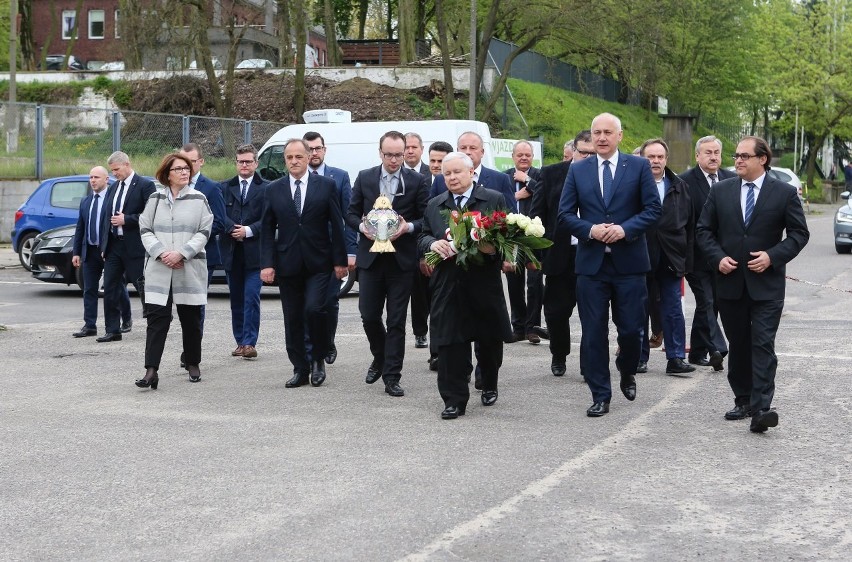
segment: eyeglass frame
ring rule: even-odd
[[[191,167],[183,166],[179,166],[177,167],[173,167],[169,169],[169,172],[185,173],[189,173],[193,170],[192,169]]]
[[[732,156],[733,161],[737,161],[739,159],[743,160],[745,162],[749,160],[754,157],[758,157],[760,156],[756,154],[734,153]]]

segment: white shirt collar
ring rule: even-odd
[[[755,189],[759,191],[764,183],[766,176],[765,171],[761,176],[750,182],[751,183],[755,184]],[[741,178],[741,187],[746,188],[746,183],[749,183],[747,180]]]
[[[617,150],[612,156],[606,159],[597,154],[598,169],[602,167],[605,160],[608,160],[613,168],[617,167],[619,156],[619,151]]]
[[[292,183],[296,181],[301,181],[304,186],[305,184],[306,186],[309,173],[306,171],[303,175],[303,176],[297,178],[291,174],[289,176],[291,184]]]
[[[310,173],[317,172],[318,175],[325,176],[325,170],[326,166],[323,161],[323,163],[315,169],[309,167],[308,172]]]

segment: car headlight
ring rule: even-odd
[[[52,238],[43,241],[39,248],[61,248],[72,243],[74,237],[63,236]],[[852,220],[852,217],[849,218]]]

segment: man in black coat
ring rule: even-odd
[[[771,178],[768,174],[771,151],[764,139],[749,136],[741,140],[734,155],[737,177],[719,183],[712,188],[701,216],[697,232],[698,242],[710,263],[717,268],[717,302],[730,348],[728,380],[735,397],[735,407],[724,415],[726,419],[735,420],[751,416],[750,431],[760,433],[778,424],[778,414],[770,407],[774,394],[777,363],[774,343],[784,304],[786,263],[795,258],[808,242],[809,232],[797,191],[793,186]]]
[[[448,221],[442,213],[462,209],[490,212],[503,208],[503,197],[497,192],[473,185],[473,163],[469,157],[459,152],[452,152],[443,159],[443,173],[449,191],[430,199],[418,243],[422,254],[433,250],[445,258],[433,270],[430,286],[433,295],[431,311],[431,341],[438,349],[438,387],[445,406],[441,419],[453,419],[465,414],[469,395],[468,378],[473,368],[471,360],[471,342],[475,340],[479,343],[479,364],[481,371],[483,391],[481,397],[482,405],[490,406],[497,402],[498,371],[502,364],[503,342],[511,340],[511,329],[503,293],[501,275],[502,261],[493,248],[483,246],[480,250],[485,256],[485,264],[479,265],[471,264],[467,270],[456,265],[452,248],[445,235]]]
[[[232,322],[232,332],[237,346],[231,355],[249,359],[257,357],[256,347],[258,338],[260,321],[260,296],[262,285],[260,278],[260,236],[266,182],[256,171],[258,165],[257,151],[252,144],[238,146],[236,153],[237,175],[222,184],[225,211],[224,222],[224,232],[219,241],[219,248],[228,283]]]
[[[652,307],[657,307],[661,321],[667,359],[666,374],[684,374],[695,371],[694,367],[685,362],[685,322],[681,300],[682,277],[692,269],[692,247],[694,243],[694,215],[686,184],[667,168],[668,146],[662,138],[647,140],[640,148],[640,155],[648,159],[661,200],[662,212],[658,222],[646,231],[646,240],[651,267],[648,277],[648,298],[646,302],[646,329],[643,337],[638,372],[646,372],[650,353],[648,324]],[[655,299],[654,291],[658,294],[659,300]]]
[[[330,273],[333,269],[340,280],[348,271],[342,218],[336,186],[332,179],[308,173],[309,147],[303,139],[289,139],[284,146],[284,158],[289,174],[266,186],[261,229],[261,281],[271,284],[277,276],[284,315],[286,345],[288,356],[294,368],[294,375],[284,386],[288,388],[302,386],[310,380],[311,386],[320,386],[326,377],[324,358],[328,351],[328,316],[325,307]],[[306,320],[313,338],[313,358],[309,363],[305,341]]]
[[[724,335],[718,323],[715,302],[716,285],[714,269],[709,263],[706,256],[698,244],[694,244],[693,270],[685,276],[695,299],[695,310],[690,335],[690,352],[687,359],[690,363],[702,366],[712,365],[717,372],[723,370],[723,359],[728,350]],[[686,182],[688,191],[693,207],[696,225],[711,189],[716,183],[726,179],[737,177],[735,173],[721,167],[722,153],[722,142],[714,136],[706,136],[697,141],[695,150],[696,166],[681,175],[681,179]]]
[[[356,259],[359,283],[359,308],[373,358],[364,380],[370,385],[381,377],[385,384],[385,393],[395,397],[405,396],[399,383],[404,359],[405,327],[414,271],[418,268],[417,237],[422,228],[422,218],[428,196],[429,178],[402,168],[406,138],[399,131],[389,131],[379,139],[379,155],[383,164],[360,172],[354,183],[350,205],[346,217],[347,225],[361,232]],[[375,253],[370,251],[374,238],[365,228],[363,219],[371,211],[376,200],[382,193],[391,200],[392,207],[402,218],[400,229],[391,237],[395,253]],[[387,310],[386,327],[381,318],[385,304]]]
[[[574,138],[571,159],[543,167],[540,174],[540,184],[533,196],[531,215],[540,217],[545,227],[545,237],[554,243],[551,247],[542,251],[542,271],[545,276],[543,304],[545,317],[549,334],[549,343],[551,355],[551,372],[556,376],[563,376],[566,372],[566,357],[571,352],[570,330],[569,321],[576,304],[576,284],[575,263],[577,240],[566,231],[557,229],[557,219],[561,194],[572,161],[579,161],[595,154],[590,130],[583,130]]]
[[[154,193],[155,187],[153,182],[136,174],[132,168],[127,154],[117,150],[108,159],[108,168],[116,180],[109,189],[101,213],[101,222],[103,234],[100,238],[100,249],[104,259],[104,313],[106,328],[104,336],[97,338],[98,343],[122,340],[120,321],[120,304],[122,296],[122,285],[129,281],[134,284],[139,294],[143,294],[145,250],[142,244],[138,221],[150,195]]]
[[[543,286],[542,271],[526,268],[524,263],[518,263],[516,269],[506,271],[507,285],[510,305],[512,326],[515,341],[527,340],[534,345],[540,343],[541,312],[543,295]],[[506,170],[513,187],[515,204],[511,211],[531,216],[532,197],[540,184],[540,171],[532,166],[533,148],[530,142],[522,140],[513,145],[512,156],[515,166]]]

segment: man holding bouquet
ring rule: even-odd
[[[482,404],[489,407],[497,401],[498,372],[503,359],[503,342],[512,342],[512,332],[502,287],[501,270],[503,259],[493,244],[485,242],[478,244],[478,254],[461,264],[456,252],[462,241],[453,242],[447,239],[449,221],[452,213],[460,213],[462,209],[489,213],[504,208],[504,199],[500,193],[473,184],[474,165],[470,157],[460,152],[452,152],[443,157],[442,172],[448,191],[432,198],[427,206],[418,243],[420,252],[443,258],[436,266],[431,277],[432,302],[430,310],[432,342],[438,349],[438,388],[445,405],[441,419],[453,419],[465,414],[469,396],[468,378],[472,370],[471,341],[479,341],[479,361],[482,377]]]

